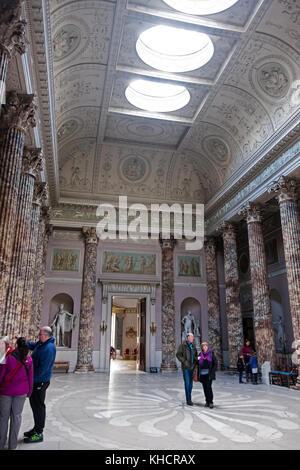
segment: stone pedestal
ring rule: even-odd
[[[12,338],[19,330],[20,320],[21,316],[22,302],[24,291],[27,262],[31,221],[32,203],[35,179],[42,166],[42,158],[40,149],[24,149],[22,167],[22,171],[18,196],[18,208],[12,258],[10,275],[6,305],[6,318],[5,322],[7,334]]]
[[[205,248],[206,275],[207,293],[207,304],[208,326],[208,340],[210,348],[213,350],[218,362],[218,368],[220,368],[223,362],[222,349],[221,326],[221,319],[219,297],[219,290],[216,257],[216,247],[214,237],[209,237],[205,239],[204,249]]]
[[[7,96],[6,104],[2,106],[2,114],[0,124],[0,133],[2,138],[0,150],[0,334],[7,334],[4,330],[5,309],[13,249],[13,243],[15,231],[17,214],[17,207],[24,143],[25,134],[28,128],[35,126],[34,116],[36,108],[34,95],[21,95],[11,91]]]
[[[261,217],[261,209],[259,205],[249,202],[241,211],[247,221],[248,231],[249,251],[253,300],[254,320],[254,327],[256,343],[256,350],[259,364],[261,365],[265,362],[270,361],[272,369],[276,364],[276,352],[273,323],[269,291],[269,286],[262,228]]]
[[[94,371],[93,362],[94,336],[94,319],[95,305],[96,283],[96,272],[97,254],[98,238],[96,232],[96,228],[92,227],[83,227],[82,230],[85,241],[85,254],[83,272],[83,276],[81,300],[80,318],[79,323],[78,356],[75,372],[85,372]]]
[[[162,326],[162,358],[161,371],[164,372],[177,371],[176,358],[176,338],[175,334],[176,330],[174,296],[174,263],[173,258],[175,242],[174,238],[169,239],[160,239],[160,243],[162,252]]]
[[[220,233],[222,233],[224,245],[224,265],[226,294],[226,312],[228,336],[229,360],[230,368],[236,368],[237,361],[239,352],[243,345],[243,330],[241,310],[239,294],[239,281],[237,256],[236,235],[234,225],[226,222],[220,228]]]
[[[300,340],[300,225],[299,216],[296,199],[296,181],[282,176],[279,180],[271,185],[269,192],[275,192],[279,204],[281,221],[283,243],[289,294],[290,308],[294,339],[295,341]],[[299,356],[297,386],[300,390],[300,358]]]

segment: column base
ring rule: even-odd
[[[82,373],[95,372],[93,365],[89,364],[90,365],[76,365],[76,367],[74,371],[74,373]]]

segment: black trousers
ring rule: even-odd
[[[206,401],[206,403],[213,403],[212,381],[212,380],[209,379],[209,375],[208,374],[206,375],[201,376],[201,380],[200,378],[202,384],[205,397]]]
[[[46,391],[50,383],[51,382],[43,382],[41,383],[36,383],[33,385],[33,389],[32,393],[30,397],[30,405],[33,412],[34,422],[34,428],[37,433],[41,434],[45,426],[46,414],[45,397],[46,399]]]

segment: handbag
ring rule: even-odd
[[[194,382],[198,382],[198,365],[196,365],[193,372],[193,380]]]

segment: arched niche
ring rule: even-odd
[[[181,339],[183,342],[185,338],[184,335],[184,328],[183,319],[190,311],[195,320],[195,327],[194,331],[197,349],[200,348],[201,339],[202,335],[201,314],[201,305],[199,301],[193,297],[187,297],[182,301],[180,309],[181,331]]]
[[[273,324],[275,339],[276,350],[284,353],[286,349],[285,321],[284,313],[281,296],[277,289],[271,289],[270,294],[272,313]]]
[[[75,313],[74,312],[74,302],[72,298],[69,294],[65,293],[59,293],[54,296],[50,301],[49,314],[49,325],[52,325],[55,317],[59,309],[60,305],[63,305],[65,310],[71,314]],[[70,330],[70,322],[66,322],[64,336],[64,346],[70,348],[72,344],[72,330]]]

